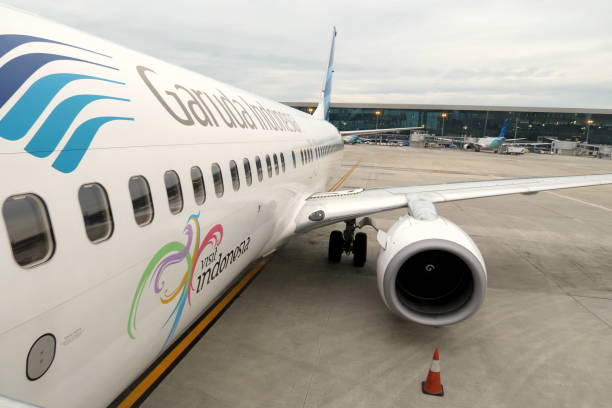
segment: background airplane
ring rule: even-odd
[[[509,139],[505,137],[509,126],[509,120],[505,118],[502,128],[498,137],[487,137],[479,138],[474,142],[466,143],[464,146],[465,149],[473,149],[477,152],[481,150],[481,149],[499,151],[504,146],[511,145],[507,142],[513,142],[512,145],[523,146],[539,146],[550,145],[550,143],[540,142],[525,142],[515,143],[518,141],[525,140],[525,138],[515,138]]]

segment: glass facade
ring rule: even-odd
[[[612,109],[607,114],[598,109],[591,113],[584,109],[577,109],[575,113],[568,109],[544,111],[540,108],[529,111],[522,107],[520,111],[503,111],[496,107],[482,107],[481,111],[470,107],[445,107],[425,106],[421,108],[417,105],[406,108],[400,105],[385,105],[368,107],[362,104],[358,107],[344,107],[340,104],[334,104],[330,109],[330,121],[340,130],[362,130],[380,128],[424,126],[426,132],[437,135],[467,137],[498,136],[505,119],[510,120],[506,138],[525,138],[532,141],[543,140],[544,137],[551,137],[563,140],[585,141],[588,133],[589,142],[595,144],[612,144]],[[316,104],[300,103],[288,103],[288,105],[306,112],[312,111]]]

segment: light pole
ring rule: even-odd
[[[379,118],[381,114],[381,111],[378,110],[374,112],[374,113],[376,117],[376,129],[378,129],[378,124]]]
[[[515,128],[513,144],[516,143],[517,134],[518,130],[518,122],[519,120],[518,115],[515,121]]]
[[[486,111],[486,115],[485,120],[483,132],[483,137],[486,137],[486,131],[488,119],[489,113],[489,111]]]
[[[444,130],[445,120],[448,116],[449,115],[445,112],[444,112],[440,114],[440,115],[442,119],[442,124],[441,135],[443,138],[444,134]]]
[[[380,118],[382,112],[379,110],[378,110],[374,112],[374,113],[376,117],[376,125],[375,129],[378,129],[379,120],[379,116]],[[379,144],[383,143],[382,142],[382,135],[379,135]]]
[[[586,121],[587,125],[586,144],[588,145],[589,143],[589,137],[590,127],[593,123],[594,121],[591,119],[589,119]]]

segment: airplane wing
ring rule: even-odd
[[[507,142],[508,141],[515,141],[524,140],[527,138],[514,138],[512,139],[503,139]]]
[[[514,194],[533,194],[542,191],[608,184],[612,184],[612,174],[514,179],[503,179],[484,181],[448,183],[444,184],[381,188],[367,190],[361,189],[316,193],[308,198],[296,218],[296,232],[302,232],[338,222],[376,213],[410,206],[416,201],[436,203]]]
[[[407,127],[403,128],[398,128],[376,129],[363,130],[343,131],[339,132],[341,136],[362,135],[375,134],[386,133],[395,131],[408,130],[417,130],[424,129],[424,127]]]

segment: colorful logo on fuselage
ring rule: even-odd
[[[95,61],[51,53],[30,53],[18,55],[9,60],[0,67],[0,109],[4,108],[25,85],[41,68],[54,61],[69,61],[74,63],[75,72],[60,72],[44,75],[32,82],[4,113],[0,121],[0,138],[12,141],[20,140],[28,134],[43,115],[46,115],[43,121],[38,125],[32,138],[24,148],[27,153],[39,158],[45,158],[51,155],[58,147],[71,126],[83,109],[96,101],[103,100],[111,100],[129,102],[129,99],[101,94],[84,94],[72,95],[58,102],[55,101],[56,97],[67,85],[76,81],[95,81],[124,87],[125,83],[107,78],[88,75],[81,73],[87,66],[102,68],[110,73],[119,71],[118,68],[96,61],[113,59],[110,56],[70,44],[33,36],[8,34],[0,36],[0,59],[20,46],[29,43],[49,43],[91,54]],[[106,123],[117,120],[135,120],[130,117],[111,115],[87,118],[76,127],[53,162],[52,167],[63,173],[69,173],[77,168],[98,131]],[[44,113],[51,104],[55,105],[49,114]]]
[[[160,298],[161,304],[168,304],[179,298],[164,324],[164,327],[172,321],[170,329],[164,345],[171,339],[177,328],[186,305],[191,305],[191,293],[198,288],[193,286],[196,268],[203,253],[207,248],[212,252],[220,245],[223,239],[223,227],[219,224],[212,227],[207,233],[202,241],[200,241],[200,225],[199,220],[200,214],[191,214],[183,231],[187,238],[185,243],[175,241],[166,244],[152,257],[140,279],[132,303],[128,323],[128,333],[131,338],[135,339],[136,317],[140,301],[147,283]],[[163,276],[169,266],[183,262],[185,263],[183,275],[178,286],[174,288],[167,288]]]

